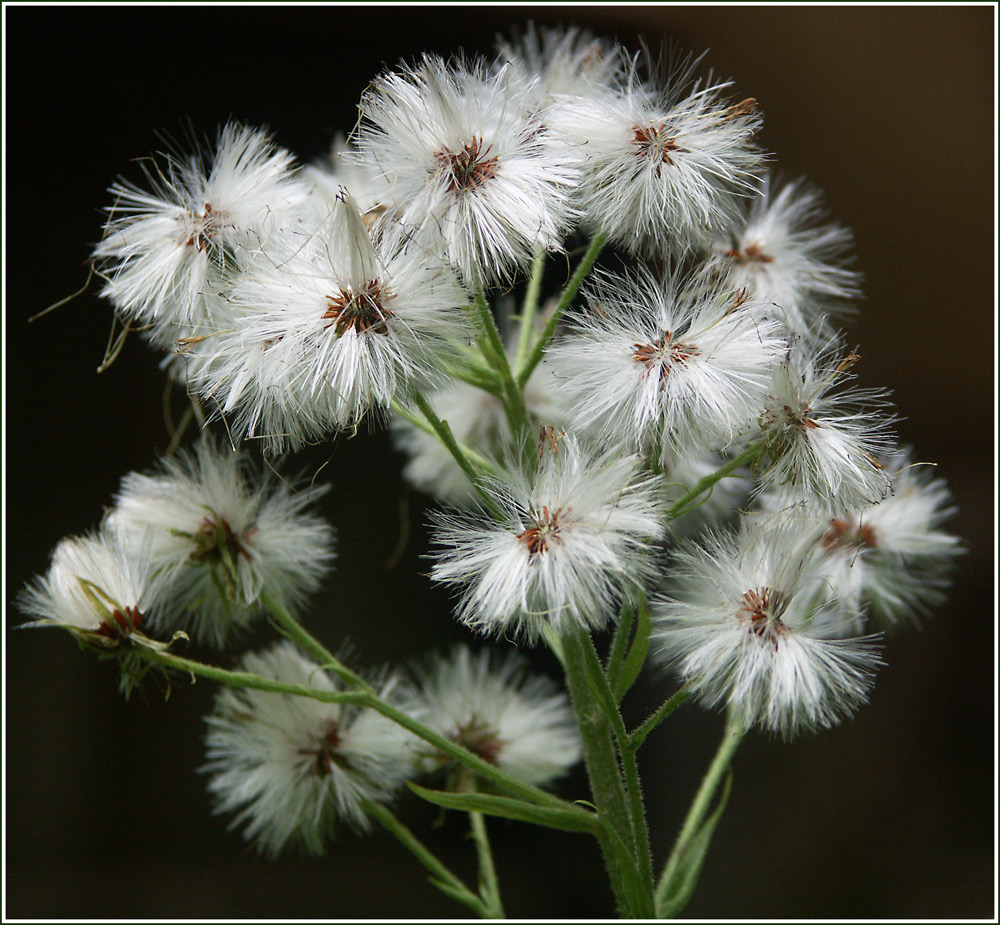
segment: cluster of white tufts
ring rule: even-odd
[[[775,181],[755,137],[763,121],[756,99],[734,95],[729,81],[696,77],[699,59],[664,67],[580,30],[528,30],[487,58],[425,56],[377,75],[360,99],[358,125],[322,161],[301,167],[263,131],[231,123],[193,156],[170,153],[145,162],[146,185],[118,181],[94,263],[119,318],[169,355],[165,366],[209,419],[223,418],[232,441],[256,441],[272,456],[389,418],[410,485],[444,505],[434,512],[430,577],[455,592],[457,619],[480,634],[530,643],[615,627],[623,611],[653,615],[654,653],[704,705],[726,709],[738,724],[788,736],[840,722],[864,703],[881,660],[881,632],[939,603],[958,541],[940,528],[952,511],[946,485],[895,446],[885,391],[853,384],[858,356],[835,326],[861,294],[848,230],[827,220],[820,192],[802,180]],[[96,645],[126,647],[147,633],[182,634],[221,648],[267,614],[298,614],[333,562],[333,530],[311,507],[324,490],[270,478],[248,452],[206,437],[145,473],[128,475],[99,532],[59,544],[49,572],[21,595],[22,607],[39,623],[60,623]],[[347,695],[342,675],[287,642],[242,660],[242,670],[313,694],[226,689],[209,721],[210,790],[263,851],[324,849],[337,820],[365,829],[371,807],[390,801],[405,779],[451,766],[448,757]],[[580,744],[566,696],[517,660],[458,648],[423,665],[408,682],[385,670],[365,691],[529,785],[550,784],[580,759]]]

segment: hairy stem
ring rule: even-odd
[[[264,591],[262,598],[280,632],[310,655],[323,667],[331,670],[348,685],[373,693],[371,687],[359,676],[348,668],[314,637],[281,605]]]
[[[539,250],[534,259],[520,318],[519,336],[515,358],[515,369],[520,369],[528,353],[541,286],[545,262],[545,250]]]
[[[729,475],[742,466],[752,463],[763,451],[765,445],[761,443],[752,445],[715,472],[703,478],[668,509],[667,515],[669,519],[674,519],[686,513],[689,505],[723,478]]]
[[[553,312],[524,362],[518,365],[516,376],[517,385],[522,389],[541,360],[554,333],[563,315],[577,293],[583,281],[593,267],[607,239],[605,235],[598,234],[594,237],[572,276],[564,288]]]
[[[611,882],[621,914],[628,917],[653,918],[653,896],[645,894],[635,852],[635,836],[620,766],[611,733],[611,724],[589,687],[587,663],[587,647],[592,647],[592,642],[583,630],[571,630],[561,637],[563,658],[567,680],[581,736],[586,767],[595,804],[603,824],[599,839]]]

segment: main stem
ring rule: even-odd
[[[652,891],[644,891],[635,852],[635,831],[609,720],[604,715],[589,689],[586,665],[587,655],[586,647],[593,645],[583,630],[573,629],[561,637],[563,659],[567,683],[576,714],[588,776],[594,801],[603,824],[598,837],[620,913],[623,917],[650,918],[654,916]]]

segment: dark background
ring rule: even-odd
[[[112,315],[92,290],[29,327],[27,317],[81,287],[113,177],[158,147],[157,129],[179,134],[183,118],[210,136],[228,116],[267,126],[304,160],[324,152],[334,131],[352,128],[361,91],[382,66],[424,51],[491,50],[494,35],[521,21],[578,22],[632,44],[640,33],[708,53],[703,64],[737,80],[734,97],[756,96],[766,119],[761,140],[787,172],[806,175],[825,190],[832,215],[854,229],[867,298],[849,336],[862,347],[861,383],[891,387],[900,410],[899,434],[948,479],[962,511],[951,525],[967,545],[948,603],[924,627],[892,640],[870,704],[844,727],[786,744],[753,734],[736,756],[734,793],[687,914],[694,917],[994,917],[994,335],[994,8],[615,8],[6,8],[6,626],[21,622],[10,601],[61,537],[95,525],[124,472],[148,466],[166,443],[158,359],[135,337],[109,372],[96,376]],[[176,683],[168,703],[157,690],[125,704],[112,673],[57,632],[5,632],[6,914],[12,917],[440,917],[461,912],[424,883],[423,871],[385,836],[343,840],[327,859],[263,861],[211,811],[198,768],[211,685]],[[327,514],[338,527],[340,560],[307,624],[332,646],[348,635],[366,664],[398,660],[466,634],[451,617],[447,598],[423,578],[423,500],[401,487],[398,459],[383,434],[333,444]],[[603,917],[613,913],[596,849],[585,837],[491,822],[508,913],[515,917]],[[661,864],[721,731],[720,719],[693,706],[658,731],[641,754],[655,848]],[[455,868],[472,875],[472,849],[457,818],[434,830],[434,813],[408,800],[401,813]],[[628,703],[634,721],[672,690],[672,682],[653,676]],[[395,570],[385,566],[399,536],[401,506],[412,518],[412,537]],[[331,455],[329,448],[298,456],[294,465],[317,467]],[[579,774],[561,792],[583,796]]]

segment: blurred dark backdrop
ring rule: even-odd
[[[990,917],[994,898],[994,575],[993,8],[577,7],[573,8],[6,8],[6,626],[20,622],[10,602],[61,537],[95,525],[124,472],[148,466],[166,442],[157,358],[134,338],[109,372],[95,376],[109,330],[110,309],[90,291],[29,327],[27,317],[81,287],[114,175],[158,147],[157,130],[179,133],[183,119],[210,136],[228,116],[273,128],[279,142],[307,160],[324,151],[335,132],[353,127],[359,93],[382,66],[423,51],[490,50],[495,34],[524,21],[580,23],[633,44],[640,34],[708,53],[703,65],[736,79],[735,96],[756,96],[766,117],[762,139],[784,171],[806,175],[825,190],[832,214],[854,230],[867,298],[848,336],[862,347],[861,382],[891,387],[903,418],[898,433],[949,480],[962,511],[951,526],[968,544],[947,605],[922,629],[892,641],[870,705],[844,727],[788,745],[753,734],[737,755],[734,794],[687,914],[694,917]],[[210,809],[201,775],[203,722],[213,692],[207,683],[175,685],[168,702],[153,688],[144,700],[122,701],[110,666],[96,663],[59,632],[5,632],[6,914],[12,917],[441,917],[459,910],[425,884],[422,870],[385,836],[345,840],[327,859],[262,861]],[[422,578],[423,500],[400,485],[399,461],[383,434],[333,444],[327,512],[339,531],[340,561],[309,623],[332,646],[346,634],[367,663],[398,660],[466,634],[451,618],[446,596]],[[585,838],[492,823],[508,912],[515,917],[602,917],[613,913],[596,851]],[[720,719],[692,707],[659,731],[641,755],[655,844],[661,863],[720,733]],[[456,869],[472,872],[471,848],[456,819],[433,830],[434,813],[409,801],[402,813]],[[662,699],[672,682],[652,678],[629,703],[635,718]],[[395,570],[384,566],[399,538],[401,509],[413,521],[410,541]],[[329,448],[299,456],[296,465],[317,467],[331,455]],[[563,788],[567,796],[583,795],[579,775]]]

